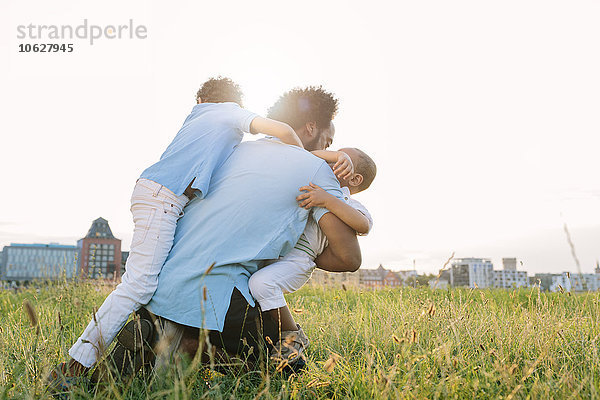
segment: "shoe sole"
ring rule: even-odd
[[[150,346],[149,342],[153,333],[153,327],[150,321],[143,319],[137,319],[128,322],[119,333],[116,338],[117,342],[129,351],[138,351]]]

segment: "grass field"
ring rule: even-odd
[[[309,371],[287,380],[277,374],[273,365],[257,371],[237,371],[224,374],[214,373],[208,368],[182,363],[174,365],[169,378],[161,381],[137,378],[127,383],[74,392],[70,398],[156,399],[241,398],[518,398],[600,398],[600,294],[540,293],[537,288],[515,291],[402,289],[370,291],[305,288],[287,298],[312,342],[308,355]],[[0,291],[0,398],[45,398],[43,379],[51,365],[66,359],[68,349],[110,288],[88,284],[67,284],[61,283],[15,292]],[[39,328],[33,326],[22,305],[26,299],[34,306]]]

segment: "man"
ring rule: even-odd
[[[275,139],[266,139],[241,143],[213,178],[208,195],[202,200],[192,200],[185,209],[185,214],[178,222],[173,246],[160,274],[157,290],[146,308],[161,319],[169,341],[168,347],[172,349],[179,347],[192,351],[195,347],[199,328],[209,330],[209,339],[214,346],[230,354],[240,354],[253,347],[256,355],[265,335],[275,342],[279,339],[278,323],[269,316],[261,314],[249,292],[248,279],[266,260],[275,259],[285,254],[295,245],[305,226],[308,218],[315,218],[330,244],[316,262],[321,268],[332,271],[353,271],[359,268],[361,261],[360,251],[354,231],[325,209],[313,209],[312,214],[297,205],[298,188],[312,182],[339,198],[343,197],[337,180],[327,163],[306,151],[325,149],[332,143],[335,132],[332,120],[337,110],[337,99],[320,87],[309,87],[304,89],[295,89],[284,94],[269,111],[268,117],[287,123],[296,131],[306,150],[285,145]]]
[[[182,127],[159,160],[144,171],[136,183],[132,197],[131,209],[135,225],[130,254],[127,260],[126,271],[121,282],[105,300],[89,323],[84,332],[68,352],[72,358],[68,364],[60,364],[58,368],[84,372],[96,363],[100,348],[108,346],[128,320],[130,314],[149,302],[157,286],[158,276],[172,246],[177,222],[188,200],[195,197],[202,197],[206,194],[212,175],[229,156],[241,141],[245,132],[267,134],[278,138],[285,143],[302,146],[298,137],[291,127],[281,122],[263,118],[241,107],[242,93],[238,85],[229,79],[220,77],[207,80],[198,92],[196,105],[186,119]]]

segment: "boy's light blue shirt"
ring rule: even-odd
[[[241,142],[244,132],[249,132],[251,122],[257,115],[242,108],[237,103],[203,103],[196,105],[186,119],[182,127],[161,157],[159,161],[145,170],[140,177],[154,181],[166,187],[179,197],[193,180],[192,188],[197,189],[196,194],[201,198],[207,194],[210,180],[214,170],[220,167],[225,160],[229,157],[235,146]]]
[[[275,139],[261,139],[240,144],[219,170],[214,173],[210,191],[205,198],[192,200],[184,209],[185,215],[178,221],[173,246],[159,276],[158,287],[148,307],[153,313],[184,325],[222,331],[233,289],[237,287],[250,304],[254,305],[248,286],[248,280],[251,274],[257,270],[262,260],[275,259],[292,249],[305,228],[310,212],[298,206],[296,199],[300,187],[312,182],[339,198],[343,197],[338,181],[327,163],[304,150],[294,146],[285,145]],[[317,221],[328,211],[321,208],[314,208],[311,215]],[[213,262],[216,266],[206,275],[207,269]]]

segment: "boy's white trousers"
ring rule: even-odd
[[[284,297],[284,293],[291,293],[299,289],[309,280],[316,265],[311,257],[304,252],[294,248],[286,256],[274,263],[260,269],[252,275],[249,280],[249,287],[252,295],[259,304],[262,311],[266,311],[279,308],[286,306],[286,302]]]
[[[97,361],[100,354],[107,349],[132,312],[149,302],[157,287],[159,273],[172,247],[177,221],[183,214],[183,209],[189,200],[185,195],[177,196],[164,186],[147,179],[138,179],[131,198],[131,208],[134,224],[134,231],[129,256],[126,263],[126,269],[121,282],[105,300],[92,319],[81,336],[68,352],[70,356],[86,367],[90,367]]]

